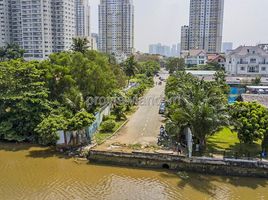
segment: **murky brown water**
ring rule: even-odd
[[[107,200],[159,200],[174,199],[193,200],[212,199],[227,200],[240,199],[245,200],[268,199],[268,181],[264,179],[236,178],[205,176],[194,174],[189,174],[189,178],[184,180],[174,173],[167,172],[104,166],[82,163],[78,163],[71,159],[62,158],[54,154],[52,150],[46,148],[32,147],[24,145],[19,146],[3,144],[0,143],[0,200],[67,200],[71,199],[80,200],[84,199]]]

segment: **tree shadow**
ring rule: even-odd
[[[249,154],[249,157],[259,157],[259,155],[261,151],[261,145],[256,143],[252,144],[246,144],[236,143],[232,145],[231,145],[227,148],[223,148],[223,145],[226,144],[226,145],[230,143],[226,142],[220,141],[217,141],[217,143],[210,141],[208,141],[207,144],[207,151],[210,153],[218,153],[223,154],[225,150],[227,154],[233,154],[233,156],[237,153],[238,156],[248,156]]]
[[[260,144],[255,143],[253,144],[244,144],[236,143],[235,145],[231,145],[230,148],[231,149],[235,152],[239,152],[245,154],[250,153],[250,156],[259,157],[261,150],[262,149]]]
[[[32,148],[37,148],[41,146],[39,146],[34,144],[26,143],[22,143],[6,142],[0,142],[0,151],[9,151],[16,152],[26,150],[28,150]]]
[[[211,141],[207,141],[207,146],[208,150],[216,151],[221,150],[229,150],[224,148],[219,144],[228,144],[228,142],[223,142],[217,141],[217,143]]]
[[[56,149],[57,148],[51,147],[47,147],[43,149],[39,149],[29,150],[27,156],[25,157],[36,158],[41,158],[45,159],[48,158],[55,157],[63,159],[68,159],[72,157],[70,156],[69,156],[63,153],[59,153]]]
[[[188,173],[184,173],[187,174],[187,178],[183,178],[179,175],[174,173],[163,173],[160,175],[164,178],[177,178],[179,181],[177,185],[179,188],[183,189],[188,186],[189,186],[198,191],[209,195],[213,195],[213,191],[215,191],[216,187],[214,184],[212,184],[209,178],[209,177],[204,176],[195,174]]]
[[[26,152],[26,157],[37,158],[50,158],[52,157],[65,158],[67,159],[71,157],[63,153],[60,153],[54,146],[52,147],[47,147],[29,143],[24,143],[0,142],[0,151],[13,152],[27,151]]]
[[[256,189],[260,187],[267,187],[268,183],[268,181],[265,179],[239,177],[219,176],[205,175],[194,173],[189,173],[183,172],[187,175],[186,178],[182,177],[178,174],[172,173],[163,173],[160,175],[164,178],[177,178],[179,182],[178,183],[178,187],[183,189],[184,188],[188,186],[189,186],[198,191],[207,194],[211,196],[215,196],[215,192],[219,187],[221,185],[226,184],[230,184],[235,187],[241,187],[253,189]]]

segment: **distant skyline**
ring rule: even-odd
[[[176,44],[180,42],[180,27],[189,23],[189,10],[190,0],[133,0],[135,7],[135,48],[140,51],[147,52],[149,51],[149,44],[160,43],[167,45]],[[266,15],[268,4],[268,0],[225,0],[224,22],[223,35],[223,42],[233,42],[234,48],[240,45],[255,45],[258,43],[268,43],[268,27],[264,26],[268,19],[268,15]],[[91,24],[92,32],[98,32],[98,8],[99,0],[90,0],[91,10]]]

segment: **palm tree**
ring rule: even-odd
[[[78,38],[73,38],[73,43],[71,48],[73,51],[83,53],[83,54],[88,50],[89,46],[88,47],[89,42],[87,38],[85,37],[76,37]]]
[[[74,113],[76,113],[80,111],[87,111],[88,109],[85,101],[83,96],[81,92],[77,89],[72,88],[69,92],[64,94],[63,99],[65,105]]]
[[[172,135],[177,138],[178,138],[185,128],[190,128],[194,136],[200,141],[200,145],[201,149],[206,149],[206,141],[207,137],[213,134],[222,127],[228,124],[227,103],[226,97],[220,87],[216,82],[206,82],[202,80],[200,81],[197,79],[189,76],[184,73],[181,73],[176,76],[180,77],[176,83],[175,79],[172,86],[168,84],[167,87],[168,98],[179,97],[177,102],[172,102],[169,106],[169,126],[172,130]],[[173,90],[170,88],[173,87]]]
[[[135,74],[137,70],[138,64],[135,59],[134,55],[130,56],[123,64],[123,70],[128,78],[128,85],[129,83],[129,82],[132,76],[135,76]]]

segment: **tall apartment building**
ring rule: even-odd
[[[189,50],[189,26],[185,26],[187,25],[181,27],[181,51]]]
[[[75,5],[76,11],[76,35],[78,36],[85,37],[89,37],[89,39],[91,35],[90,26],[90,11],[89,0],[76,0],[76,7]]]
[[[149,45],[149,54],[157,54],[168,57],[173,56],[171,53],[171,49],[170,46],[164,45],[163,45],[160,43],[156,44],[153,44]],[[176,51],[176,45],[174,45],[175,50],[173,51]]]
[[[224,4],[224,0],[190,0],[190,8],[189,31],[189,49],[202,49],[210,53],[220,53],[221,51],[222,40],[223,22]]]
[[[72,44],[72,40],[76,35],[76,19],[75,4],[75,0],[51,0],[53,10],[52,17],[52,23],[53,31],[52,29],[53,39],[53,52],[60,52],[65,50],[69,50]]]
[[[98,50],[99,49],[98,45],[99,47],[98,43],[99,45],[98,39],[99,41],[99,37],[97,33],[91,33],[91,50]]]
[[[134,45],[134,6],[132,0],[101,0],[99,7],[99,50],[106,53],[125,54],[127,55],[133,53]]]
[[[4,46],[4,42],[12,42],[16,43],[26,51],[24,55],[26,59],[46,59],[51,53],[69,50],[72,44],[72,38],[76,36],[90,36],[89,21],[89,10],[83,9],[88,12],[81,13],[80,9],[84,4],[88,8],[87,1],[75,0],[4,0],[0,0],[0,46]],[[86,20],[81,18],[86,15]],[[78,33],[78,29],[82,31]]]
[[[10,32],[10,11],[11,7],[9,3],[7,2],[10,0],[0,0],[0,47],[5,46],[5,44],[10,42],[11,33]]]
[[[16,43],[22,47],[25,51],[25,57],[28,58],[42,59],[43,58],[51,53],[53,48],[53,44],[52,37],[53,39],[52,29],[53,29],[51,20],[52,18],[52,9],[51,0],[36,1],[24,0],[10,0],[11,6],[10,14],[11,12],[10,25],[10,31],[12,36],[10,41]]]

